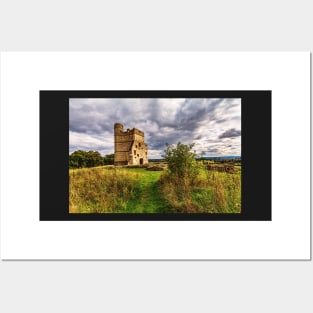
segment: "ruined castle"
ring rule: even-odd
[[[123,124],[115,123],[114,126],[114,147],[115,151],[114,158],[114,165],[143,165],[148,163],[148,147],[144,140],[144,132],[141,131],[135,128],[131,129],[123,130]]]

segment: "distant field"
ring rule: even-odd
[[[149,171],[143,168],[116,168],[108,166],[69,170],[69,176],[70,180],[69,193],[69,213],[240,213],[241,209],[241,166],[236,166],[238,172],[234,174],[209,171],[203,168],[194,184],[187,189],[182,189],[182,184],[169,178],[165,171]]]

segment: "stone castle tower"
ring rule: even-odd
[[[148,147],[144,140],[144,132],[141,131],[135,128],[131,129],[123,130],[123,124],[115,123],[114,126],[114,147],[115,151],[114,158],[114,165],[143,165],[148,163]]]

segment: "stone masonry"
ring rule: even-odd
[[[148,145],[144,141],[144,132],[141,131],[135,128],[131,129],[123,130],[123,124],[115,123],[114,126],[114,146],[115,150],[114,159],[114,163],[116,166],[123,165],[143,165],[148,163]]]

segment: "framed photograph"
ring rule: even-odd
[[[40,160],[52,158],[53,162],[41,162],[40,197],[40,220],[271,220],[271,91],[186,91],[40,91]],[[64,127],[59,127],[59,132],[52,132],[54,115]],[[58,158],[50,150],[52,141],[57,148]],[[49,191],[59,189],[52,202]]]
[[[311,260],[310,163],[310,52],[2,52],[1,60],[1,258],[7,260]]]

